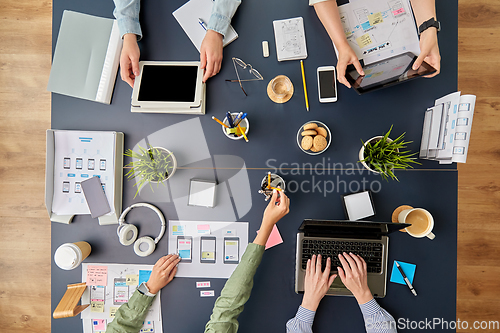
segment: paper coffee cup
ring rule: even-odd
[[[54,255],[54,260],[57,266],[62,269],[67,270],[71,270],[79,266],[83,260],[89,256],[91,251],[91,247],[90,244],[84,241],[73,243],[66,243],[61,245],[56,251]]]
[[[414,208],[412,209],[407,209],[403,210],[399,213],[398,218],[399,223],[408,223],[413,225],[406,228],[407,233],[414,237],[419,238],[427,237],[432,240],[436,237],[432,232],[434,225],[434,221],[432,216],[427,210],[420,208]]]

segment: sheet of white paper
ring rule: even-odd
[[[471,131],[473,116],[475,107],[476,97],[475,95],[464,95],[460,97],[457,118],[457,124],[455,134],[455,138],[453,150],[452,162],[464,163],[466,162],[468,150]]]
[[[112,132],[88,131],[61,131],[54,132],[55,140],[54,186],[52,210],[55,214],[60,215],[90,214],[80,183],[84,180],[97,176],[101,179],[111,210],[107,215],[114,214],[114,171],[115,141],[116,134]]]
[[[394,0],[384,1],[362,0],[356,0],[339,7],[339,12],[346,37],[349,44],[360,60],[363,59],[366,65],[368,64],[407,52],[411,52],[417,55],[420,53],[419,42],[417,31],[412,12],[411,6],[408,0]]]
[[[305,59],[307,58],[307,51],[303,19],[302,17],[273,21],[273,23],[275,38],[278,61]]]
[[[168,253],[177,253],[177,236],[188,237],[192,237],[191,262],[181,262],[178,266],[177,277],[192,277],[215,278],[229,278],[237,265],[224,263],[224,238],[227,237],[223,232],[228,229],[236,230],[237,238],[239,238],[239,261],[248,244],[248,222],[223,222],[201,221],[168,221],[168,228],[169,246]],[[200,247],[202,234],[198,233],[197,225],[210,225],[210,237],[216,237],[215,263],[200,263],[201,251]]]

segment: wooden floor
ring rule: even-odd
[[[33,0],[0,0],[0,258],[0,332],[50,332],[50,224],[44,205],[45,130],[50,128],[50,95],[46,90],[51,58],[51,1]],[[500,321],[500,314],[500,201],[500,169],[494,166],[500,159],[500,123],[500,74],[500,0],[481,0],[475,1],[459,0],[459,91],[478,95],[467,165],[459,165],[459,196],[457,318],[468,321],[470,326],[476,321]]]

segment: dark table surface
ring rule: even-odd
[[[125,132],[125,149],[131,148],[151,134],[183,121],[198,118],[211,156],[236,155],[236,159],[227,158],[216,164],[218,168],[235,168],[228,171],[218,170],[220,178],[225,171],[233,175],[244,165],[250,183],[251,207],[245,215],[237,214],[239,221],[248,221],[251,235],[258,229],[265,202],[257,192],[261,179],[267,170],[281,167],[282,175],[290,185],[303,184],[306,191],[288,191],[292,204],[290,213],[278,224],[284,243],[267,251],[257,272],[252,296],[240,318],[240,332],[283,331],[286,321],[294,315],[303,297],[294,293],[294,277],[295,239],[297,229],[304,218],[345,219],[339,195],[357,190],[357,183],[372,187],[377,214],[372,220],[389,220],[393,210],[402,203],[428,209],[435,218],[435,240],[416,239],[399,232],[390,235],[389,268],[394,259],[417,264],[414,286],[420,295],[414,298],[406,286],[388,283],[386,297],[378,302],[401,322],[440,318],[450,321],[455,319],[456,299],[457,173],[455,165],[440,166],[437,162],[425,161],[415,169],[396,173],[401,182],[383,181],[379,176],[346,170],[355,167],[361,142],[388,130],[393,123],[394,137],[406,131],[406,139],[414,141],[409,148],[418,151],[425,108],[434,105],[434,100],[457,89],[457,1],[437,2],[437,12],[443,28],[439,35],[442,63],[441,74],[432,79],[421,79],[361,96],[343,86],[338,86],[338,103],[320,104],[317,97],[316,70],[317,66],[336,65],[336,60],[331,42],[313,10],[305,0],[292,2],[255,0],[243,2],[232,21],[240,37],[224,49],[224,58],[221,72],[207,83],[207,115],[198,117],[182,115],[134,114],[130,112],[131,87],[117,78],[111,106],[54,94],[52,98],[52,129],[111,130]],[[140,44],[142,60],[199,60],[199,54],[171,14],[186,0],[159,1],[143,1],[140,16],[144,37]],[[92,244],[92,253],[86,262],[152,264],[167,251],[167,238],[162,240],[153,254],[146,258],[137,257],[131,248],[122,247],[116,238],[116,226],[101,226],[88,215],[75,217],[71,225],[52,223],[52,254],[61,243],[85,240]],[[213,306],[214,298],[200,298],[194,285],[195,278],[176,278],[162,293],[163,330],[171,332],[189,332],[202,331]],[[297,16],[304,18],[309,57],[305,61],[310,109],[309,114],[305,109],[299,61],[277,62],[272,21]],[[314,326],[316,332],[344,332],[363,331],[362,316],[353,298],[326,297],[318,309]],[[332,144],[326,152],[318,156],[309,156],[300,151],[295,142],[297,131],[302,124],[311,120],[320,120],[328,125],[332,133]],[[114,6],[112,0],[54,0],[53,5],[53,48],[56,42],[62,13],[65,9],[111,18]],[[231,141],[224,137],[219,126],[209,118],[213,115],[221,119],[227,110],[247,112],[251,125],[248,145],[242,141]],[[265,93],[268,81],[280,73],[289,76],[295,87],[294,97],[286,104],[274,104]],[[229,78],[236,78],[230,57],[238,57],[251,64],[265,77],[264,81],[243,83],[249,96],[245,97],[238,84],[224,82]],[[81,268],[63,272],[52,263],[52,311],[56,307],[68,284],[81,281]],[[77,318],[52,320],[52,332],[81,332],[83,323]],[[150,212],[132,212],[128,215],[136,219],[143,235],[156,235],[157,225],[146,221]],[[171,200],[159,198],[153,201],[169,219],[180,218]],[[135,192],[131,182],[124,181],[123,208],[146,199],[133,198]],[[313,190],[312,183],[332,181],[336,188],[330,194]],[[225,279],[210,279],[217,296],[225,283]],[[270,58],[262,58],[262,40],[269,40]],[[315,172],[303,163],[319,164]],[[334,170],[322,173],[323,168]]]

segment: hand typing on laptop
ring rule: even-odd
[[[358,302],[364,318],[366,331],[370,333],[373,332],[396,332],[396,323],[393,317],[386,311],[380,307],[373,297],[367,283],[367,267],[366,263],[360,256],[350,253],[344,253],[338,255],[342,267],[337,267],[339,276],[343,283],[353,294]],[[325,268],[322,272],[322,259],[321,255],[314,255],[308,260],[307,265],[304,286],[304,295],[302,303],[297,312],[296,316],[288,321],[286,325],[287,332],[292,333],[312,333],[312,326],[316,310],[320,302],[337,276],[336,274],[330,276],[331,264],[331,258],[327,258]]]

